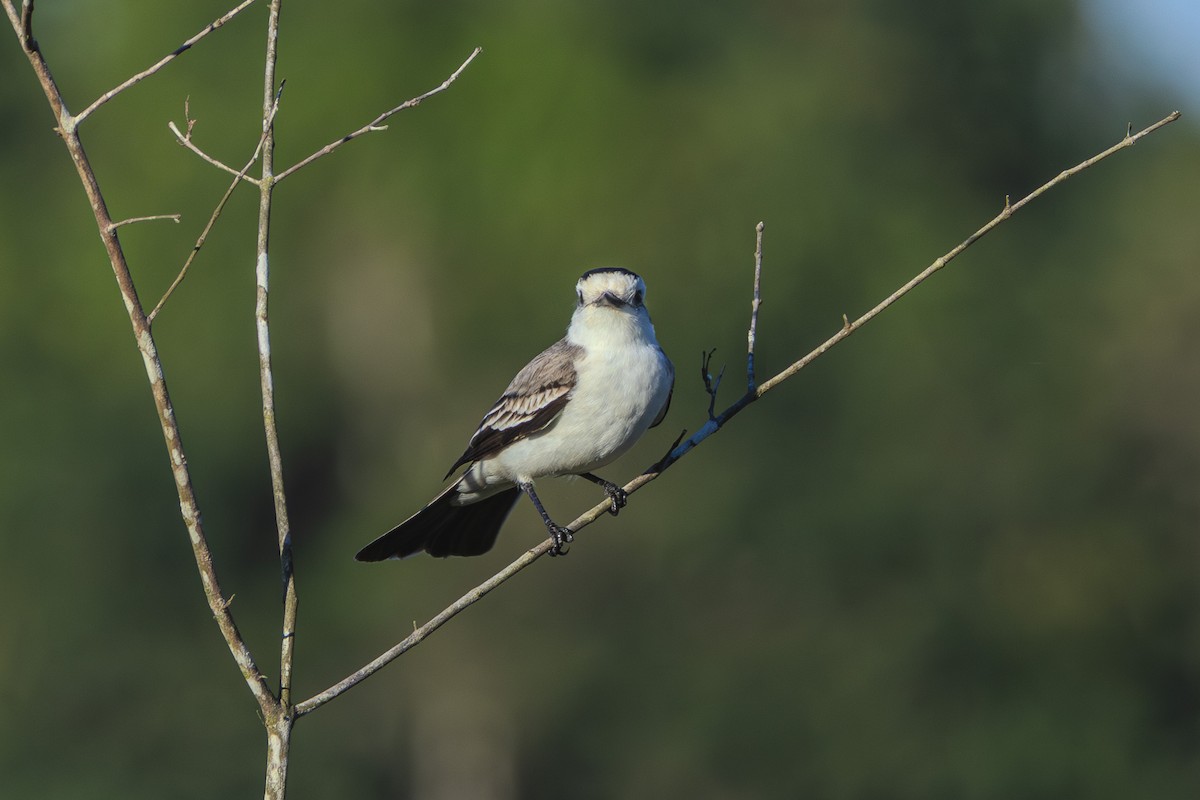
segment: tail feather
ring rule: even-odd
[[[499,530],[519,498],[520,490],[514,487],[468,505],[453,505],[455,485],[452,484],[436,498],[407,520],[362,548],[355,556],[356,560],[370,562],[396,558],[406,558],[422,551],[436,557],[480,555],[490,550],[495,543]]]

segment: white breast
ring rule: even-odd
[[[601,468],[625,452],[643,435],[662,410],[669,397],[673,381],[672,365],[658,346],[648,317],[643,308],[635,312],[604,309],[601,313],[581,308],[574,317],[566,339],[585,351],[575,364],[576,382],[560,415],[548,427],[477,462],[468,472],[459,488],[466,503],[518,482],[531,482],[539,478],[582,473]]]

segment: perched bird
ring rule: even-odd
[[[575,474],[601,486],[611,501],[610,513],[615,515],[627,502],[623,489],[591,473],[626,452],[648,429],[660,424],[669,407],[674,381],[673,366],[657,342],[651,320],[644,305],[645,283],[637,274],[619,267],[602,267],[585,272],[576,284],[578,302],[565,337],[538,355],[520,371],[484,417],[465,450],[446,475],[467,464],[466,472],[419,512],[357,552],[357,561],[374,561],[407,557],[424,551],[436,557],[480,555],[492,549],[500,528],[523,492],[529,496],[553,540],[552,556],[563,553],[574,533],[550,519],[534,489],[535,479]]]

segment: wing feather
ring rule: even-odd
[[[667,357],[660,346],[659,351],[662,355],[670,372],[671,378],[671,386],[668,391],[668,395],[664,403],[662,408],[650,426],[652,428],[658,426],[664,419],[669,409],[672,400],[675,377],[675,373],[673,365]]]
[[[464,452],[447,473],[447,477],[461,466],[478,460],[545,428],[557,417],[567,402],[576,383],[575,363],[583,349],[564,340],[555,343],[536,357],[519,372],[502,395],[485,415]]]

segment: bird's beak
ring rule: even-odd
[[[611,292],[606,292],[598,298],[597,303],[603,305],[610,305],[618,308],[628,305],[624,298]]]

